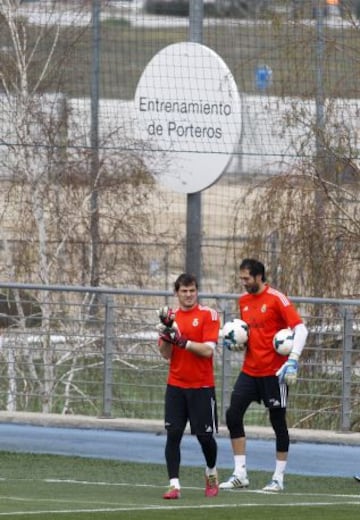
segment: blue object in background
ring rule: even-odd
[[[259,66],[256,68],[255,75],[256,85],[257,89],[262,90],[264,90],[270,86],[272,81],[272,72],[271,68],[266,65],[262,65],[264,66]]]

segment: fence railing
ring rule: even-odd
[[[23,284],[2,283],[0,287],[0,326],[2,330],[2,340],[0,374],[0,404],[5,410],[51,413],[72,413],[92,416],[159,419],[163,418],[163,397],[168,366],[158,353],[156,328],[157,322],[156,310],[160,305],[176,303],[171,292],[124,288]],[[360,431],[360,300],[291,297],[292,301],[297,305],[310,331],[306,348],[301,359],[300,378],[295,388],[291,388],[288,411],[289,425],[293,427],[350,431]],[[219,344],[215,358],[215,367],[220,417],[223,422],[232,387],[242,362],[242,353],[232,353],[222,349]],[[201,300],[218,309],[224,321],[236,315],[237,294],[218,294],[200,293]],[[247,415],[248,425],[267,425],[266,412],[262,406],[253,403]]]

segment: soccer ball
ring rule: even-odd
[[[273,339],[273,345],[276,352],[281,355],[286,356],[290,354],[292,350],[293,346],[294,332],[289,328],[279,330],[274,336]]]
[[[240,347],[241,350],[248,339],[248,326],[246,322],[240,319],[235,319],[232,320],[225,323],[222,330],[222,337],[225,345],[231,350],[235,350]]]

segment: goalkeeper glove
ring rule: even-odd
[[[293,353],[289,356],[288,360],[284,363],[276,373],[279,379],[279,383],[285,383],[289,385],[295,384],[297,380],[298,366],[298,362],[299,356]]]
[[[185,349],[188,342],[188,339],[180,333],[180,332],[177,328],[173,327],[165,327],[162,332],[159,333],[160,338],[174,345],[176,345],[180,348]]]
[[[231,351],[240,351],[244,350],[245,345],[244,344],[240,345],[236,343],[235,336],[235,331],[232,330],[232,331],[223,338],[223,348],[225,348]]]
[[[161,323],[167,327],[172,327],[175,317],[175,312],[171,308],[167,306],[162,306],[157,312]]]

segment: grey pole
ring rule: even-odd
[[[113,377],[113,362],[114,344],[113,346],[114,338],[114,298],[110,295],[106,295],[105,300],[105,319],[104,342],[104,360],[103,383],[103,409],[102,416],[107,418],[111,417],[112,409],[112,399]]]
[[[186,271],[194,274],[197,278],[200,287],[201,285],[201,256],[202,234],[201,196],[201,191],[187,195],[187,208],[186,231]],[[189,7],[189,41],[197,43],[202,43],[203,35],[203,21],[204,13],[203,0],[190,0]]]
[[[353,309],[345,308],[344,311],[343,353],[342,362],[342,389],[341,396],[342,394],[341,407],[341,431],[351,431],[351,426],[352,400],[351,398],[352,378],[352,362],[353,340],[353,325],[354,321],[353,316]]]
[[[316,7],[316,121],[317,125],[316,132],[316,149],[319,155],[323,156],[323,141],[324,119],[324,99],[323,70],[324,48],[324,4],[323,0],[317,0]]]
[[[317,0],[315,5],[316,25],[316,130],[315,140],[316,152],[315,166],[318,175],[322,178],[327,175],[326,168],[326,154],[324,135],[325,124],[324,117],[324,94],[323,71],[324,49],[324,12],[325,0]],[[315,196],[316,206],[316,214],[315,212],[316,224],[320,233],[324,215],[324,193],[320,188],[316,188]],[[315,282],[315,292],[318,296],[323,294],[323,285],[319,276]],[[319,254],[315,260],[316,264],[315,268],[317,272],[321,272],[321,258]]]
[[[99,138],[98,133],[99,89],[99,64],[100,42],[100,0],[92,0],[92,61],[91,84],[91,184],[92,182],[91,190],[90,207],[91,213],[90,217],[91,251],[91,264],[90,285],[95,286],[99,286],[100,281],[99,276],[99,216],[97,180],[99,169]]]

